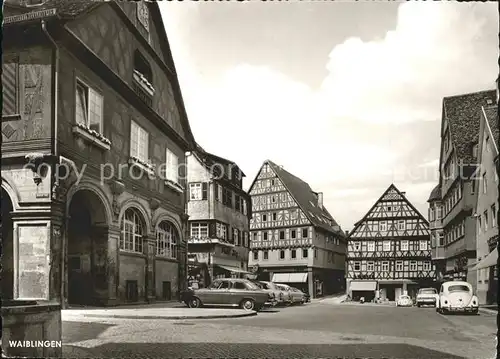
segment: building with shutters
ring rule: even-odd
[[[323,204],[323,193],[314,192],[308,184],[271,161],[266,160],[260,169],[249,190],[252,201],[252,215],[250,223],[250,247],[249,266],[259,279],[288,284],[304,291],[315,297],[336,293],[344,290],[345,256],[346,236]]]
[[[381,299],[395,301],[405,292],[414,298],[419,287],[436,287],[434,267],[431,262],[429,225],[427,221],[409,201],[405,193],[398,190],[392,183],[362,219],[356,223],[353,229],[348,235],[347,270],[347,292],[354,299],[361,297],[370,300],[378,294]]]
[[[158,4],[153,2],[58,0],[36,1],[11,0],[4,2],[2,153],[2,233],[3,246],[2,299],[25,299],[88,305],[111,305],[127,302],[135,303],[174,299],[185,286],[187,217],[185,211],[186,199],[184,167],[186,152],[196,146],[185,111],[173,60]]]
[[[477,263],[477,250],[478,220],[475,215],[477,199],[482,174],[478,164],[480,127],[483,107],[487,108],[495,104],[496,98],[496,90],[479,92],[443,98],[441,129],[441,143],[439,167],[439,182],[432,192],[429,201],[431,221],[436,230],[432,230],[433,237],[432,244],[433,262],[436,266],[437,278],[441,281],[457,279],[468,281],[477,291],[477,272],[469,270]]]
[[[188,259],[190,281],[206,286],[215,278],[238,277],[248,274],[249,220],[251,213],[251,204],[249,195],[242,189],[242,181],[245,176],[237,164],[224,158],[209,153],[199,147],[187,155],[187,178],[188,194],[187,211],[189,219]]]

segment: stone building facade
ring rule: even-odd
[[[187,217],[186,212],[185,153],[194,147],[194,139],[188,122],[172,57],[157,3],[129,2],[60,1],[50,0],[36,6],[29,6],[20,1],[6,1],[4,13],[4,38],[2,138],[2,210],[7,212],[8,226],[1,226],[8,278],[3,284],[2,297],[82,304],[111,305],[126,302],[139,302],[174,299],[185,286]]]

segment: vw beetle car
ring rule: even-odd
[[[475,314],[477,314],[479,309],[478,298],[473,293],[472,285],[464,281],[450,281],[443,283],[440,290],[438,304],[436,308],[437,313],[446,314],[450,312],[464,312]]]
[[[401,295],[398,299],[396,303],[396,306],[399,307],[412,307],[413,305],[413,300],[407,295]]]
[[[182,293],[181,299],[189,308],[198,308],[204,305],[213,306],[228,306],[239,307],[245,310],[250,311],[254,310],[258,311],[264,307],[266,303],[270,303],[274,298],[271,293],[266,292],[250,281],[245,279],[240,279],[226,278],[214,280],[208,288],[196,289],[190,289]]]
[[[428,305],[437,306],[437,301],[438,303],[439,296],[436,289],[434,288],[421,288],[418,292],[416,299],[417,308],[418,307]]]
[[[257,286],[262,290],[269,293],[269,301],[265,303],[265,306],[272,307],[273,307],[279,304],[279,300],[278,300],[280,292],[276,290],[273,289],[273,287],[266,283],[253,280],[250,281]]]

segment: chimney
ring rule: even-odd
[[[322,192],[318,192],[317,196],[318,198],[318,206],[319,208],[323,209],[323,194]]]

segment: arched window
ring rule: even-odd
[[[166,221],[162,221],[162,222],[158,224],[156,231],[157,247],[157,255],[159,256],[176,259],[178,258],[178,252],[177,254],[179,239],[179,235],[177,230],[174,225],[170,222]]]
[[[133,252],[143,253],[143,237],[145,234],[145,228],[143,218],[137,210],[133,208],[128,208],[125,212],[122,222],[120,241],[119,245],[121,250]]]

